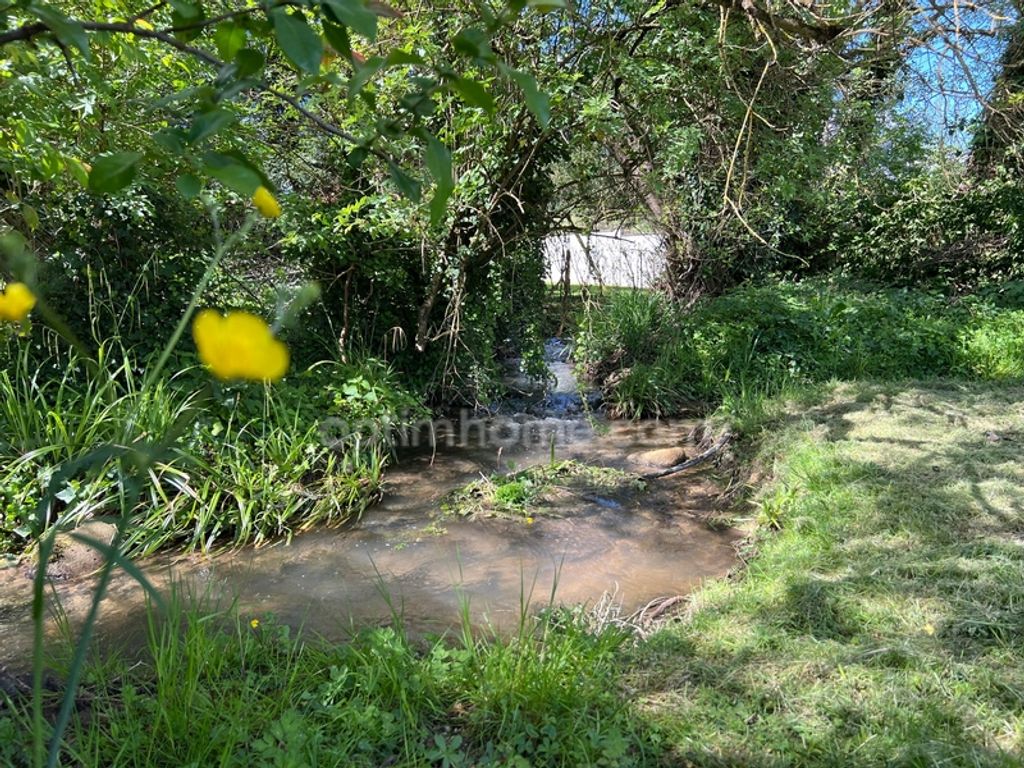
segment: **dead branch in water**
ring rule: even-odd
[[[696,466],[705,462],[717,456],[728,444],[732,438],[732,433],[727,429],[712,446],[697,456],[681,463],[658,471],[640,475],[641,479],[646,480],[656,479],[668,476]]]

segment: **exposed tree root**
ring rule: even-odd
[[[702,464],[719,455],[726,447],[732,439],[732,431],[726,430],[711,447],[698,455],[679,464],[658,471],[640,475],[641,479],[646,480],[656,479],[668,476]]]

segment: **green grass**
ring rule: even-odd
[[[752,515],[759,525],[750,546],[746,571],[738,581],[714,581],[696,595],[690,617],[635,649],[630,677],[639,709],[664,737],[668,764],[720,766],[1020,765],[1024,752],[1024,387],[942,383],[933,385],[842,385],[812,408],[793,402],[761,450],[776,477],[758,496]]]
[[[0,552],[19,552],[30,546],[41,530],[50,525],[72,527],[89,518],[118,514],[124,481],[115,458],[75,474],[58,492],[45,520],[36,519],[38,502],[57,468],[88,456],[102,446],[135,445],[146,452],[167,441],[150,473],[141,499],[130,511],[126,549],[135,555],[169,547],[206,550],[224,544],[263,543],[315,525],[331,525],[356,517],[379,496],[388,449],[379,438],[355,432],[324,439],[319,426],[328,417],[357,425],[382,424],[382,432],[423,408],[395,384],[385,366],[374,361],[342,366],[326,363],[293,375],[277,387],[215,385],[194,369],[145,386],[130,353],[112,355],[101,349],[95,373],[75,358],[37,360],[25,345],[0,373]]]
[[[650,747],[633,727],[616,687],[616,653],[627,637],[619,630],[587,631],[579,617],[569,611],[550,611],[535,619],[525,618],[517,634],[500,642],[474,638],[466,625],[461,636],[414,643],[399,628],[369,629],[340,647],[298,636],[264,616],[257,623],[232,611],[217,613],[201,602],[186,607],[178,597],[163,621],[152,620],[148,652],[143,663],[107,661],[87,672],[82,706],[67,733],[64,766],[115,767],[239,766],[245,768],[295,766],[625,766],[642,764]],[[0,764],[23,765],[28,736],[20,714],[5,716],[0,707]]]
[[[630,417],[671,415],[687,411],[706,412],[724,405],[733,417],[757,411],[763,401],[792,387],[834,380],[955,377],[986,380],[1005,380],[1024,376],[1024,304],[1019,303],[1019,291],[1004,290],[1001,294],[958,297],[955,301],[936,293],[814,280],[800,283],[773,283],[745,286],[687,309],[675,307],[660,294],[645,291],[619,292],[596,304],[581,322],[577,338],[577,359],[584,370],[602,389],[613,414]]]
[[[378,766],[850,766],[1019,766],[1024,746],[1024,386],[956,382],[842,384],[769,408],[777,417],[760,441],[760,461],[774,474],[749,506],[753,533],[745,549],[746,567],[733,578],[708,582],[695,593],[687,612],[645,640],[594,625],[582,610],[549,610],[504,639],[473,634],[466,624],[460,636],[414,642],[399,628],[367,629],[340,647],[297,636],[268,617],[220,613],[172,599],[171,616],[153,624],[149,649],[141,663],[99,660],[86,677],[86,702],[67,734],[67,766]],[[22,714],[0,711],[0,763],[21,765],[29,734]]]

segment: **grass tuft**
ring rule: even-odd
[[[600,503],[606,497],[620,497],[644,490],[646,484],[634,475],[613,468],[599,467],[572,460],[565,460],[534,466],[506,474],[496,473],[480,478],[450,493],[441,504],[441,517],[501,517],[510,519],[531,520],[536,516],[557,516],[565,513],[567,505],[556,503],[570,498],[578,507],[579,502]]]

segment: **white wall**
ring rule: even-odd
[[[566,258],[569,263],[571,283],[577,285],[600,285],[620,287],[651,287],[664,271],[664,259],[661,236],[653,234],[636,234],[617,231],[597,231],[589,235],[561,234],[549,236],[544,244],[548,281],[555,282],[561,281]]]

